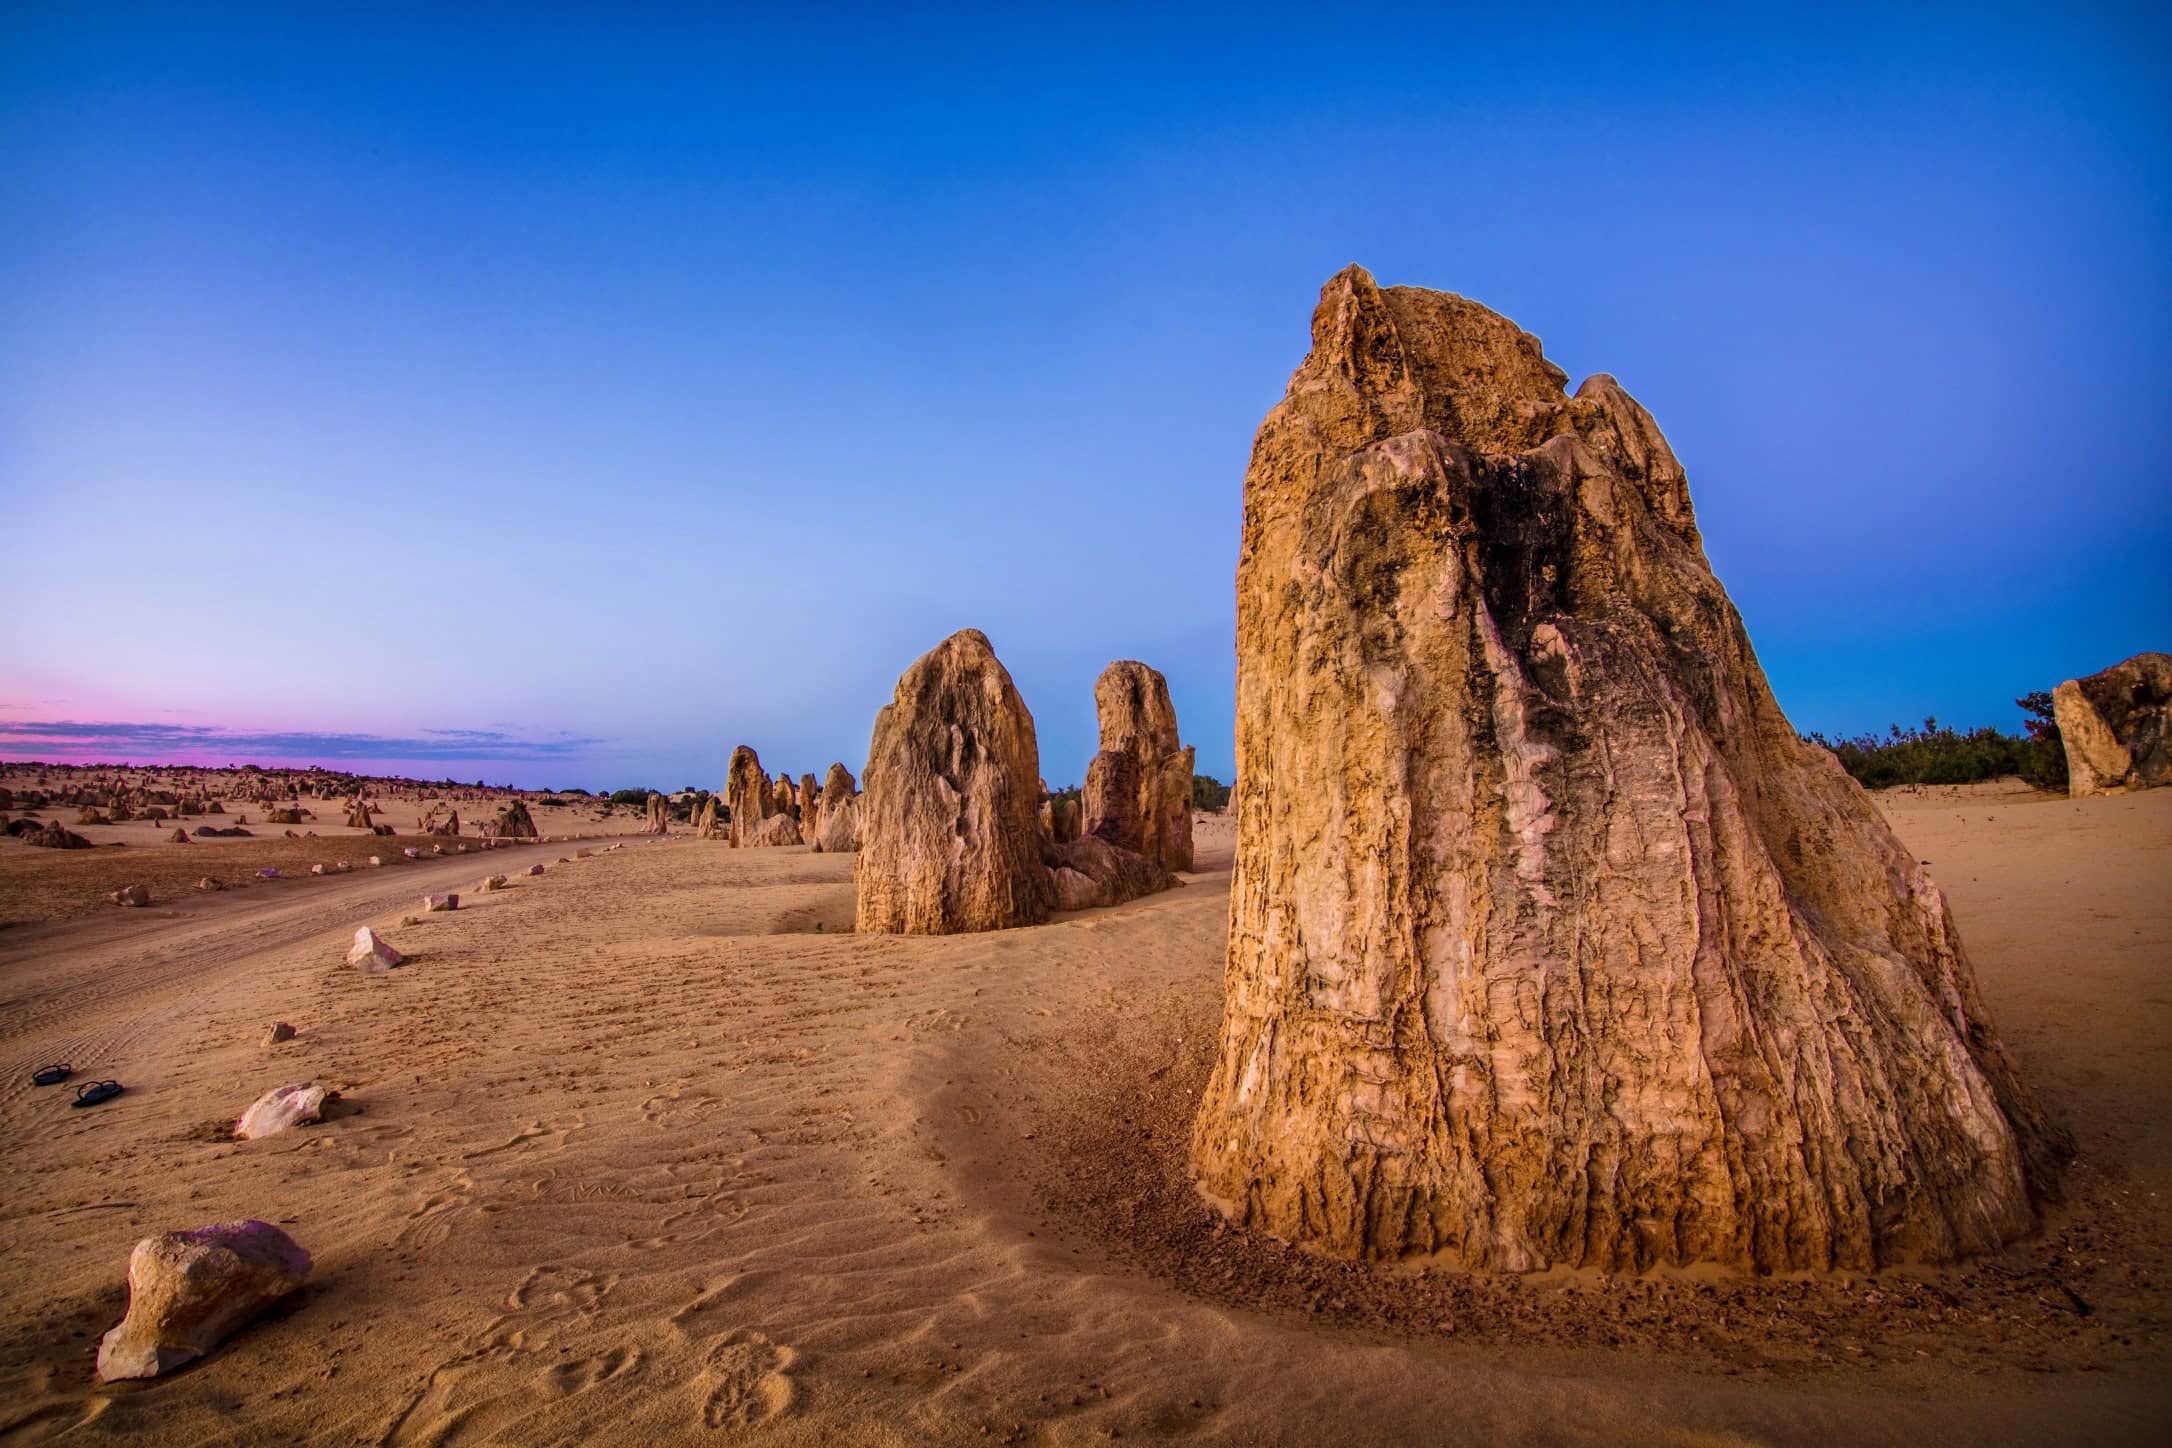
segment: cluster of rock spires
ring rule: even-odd
[[[2053,693],[2054,717],[2067,758],[2069,795],[2076,798],[2117,791],[2155,787],[2172,783],[2172,654],[2152,652],[2136,655],[2097,674],[2061,683]]]
[[[1037,739],[1031,714],[984,634],[970,629],[955,634],[908,668],[875,723],[867,768],[862,847],[855,866],[859,932],[938,935],[1038,924],[1050,911],[1116,904],[1177,884],[1172,869],[1190,868],[1190,750],[1179,748],[1165,681],[1143,663],[1113,663],[1096,689],[1103,748],[1097,760],[1100,814],[1085,835],[1064,839],[1054,800],[1044,812]],[[1166,785],[1175,758],[1184,770],[1181,800]]]
[[[725,819],[719,819],[716,797],[710,797],[695,816],[696,832],[702,838],[724,838],[736,848],[806,844],[818,852],[850,852],[858,847],[859,798],[852,773],[841,762],[832,764],[819,787],[812,773],[803,774],[796,785],[787,774],[770,781],[754,749],[741,745],[732,754],[723,798]]]
[[[1736,613],[1704,557],[1682,470],[1650,416],[1609,377],[1592,376],[1571,397],[1534,339],[1486,308],[1450,294],[1377,285],[1353,267],[1323,289],[1308,356],[1258,433],[1247,475],[1238,583],[1237,816],[1223,1039],[1191,1145],[1202,1190],[1237,1222],[1344,1256],[1436,1255],[1474,1269],[1605,1268],[1713,1262],[1764,1270],[1854,1268],[1987,1251],[2030,1230],[2065,1145],[2006,1060],[1939,892],[1829,753],[1801,740],[1779,711]]]

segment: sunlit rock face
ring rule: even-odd
[[[1050,882],[1040,851],[1037,739],[1031,714],[984,634],[970,628],[956,633],[908,667],[874,725],[861,805],[860,850],[855,863],[859,933],[946,934],[993,930],[1040,923],[1050,910]]]
[[[1982,1005],[1942,896],[1827,752],[1802,742],[1777,706],[1736,613],[1704,557],[1682,470],[1651,417],[1608,376],[1591,377],[1571,397],[1534,338],[1480,305],[1443,292],[1379,287],[1353,267],[1323,289],[1309,355],[1258,433],[1247,477],[1238,582],[1237,842],[1221,1055],[1196,1123],[1192,1153],[1203,1191],[1238,1222],[1342,1255],[1427,1254],[1482,1270],[1714,1262],[1764,1270],[1849,1268],[1983,1252],[2025,1232],[2063,1144],[2014,1074]]]

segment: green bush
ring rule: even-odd
[[[2015,775],[2037,788],[2060,792],[2066,787],[2064,749],[2052,718],[2049,695],[2039,690],[2015,702],[2027,715],[2024,735],[2011,735],[1986,726],[1963,732],[1928,717],[1920,727],[1905,729],[1894,723],[1885,736],[1870,734],[1832,739],[1815,732],[1802,736],[1808,741],[1831,750],[1848,773],[1868,788],[1879,789],[1902,784],[1963,784]]]
[[[1222,783],[1212,776],[1195,773],[1192,784],[1193,803],[1195,808],[1204,811],[1219,812],[1227,805],[1231,792],[1231,787]]]
[[[644,808],[651,791],[646,789],[622,789],[612,792],[608,797],[608,802],[613,805],[623,805]]]

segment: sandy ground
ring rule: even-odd
[[[475,852],[485,848],[479,827],[512,796],[502,793],[489,799],[450,801],[462,813],[463,831],[457,838],[420,835],[421,815],[440,798],[386,800],[375,820],[400,832],[391,838],[344,825],[345,799],[302,796],[299,803],[315,817],[293,826],[265,823],[265,805],[227,800],[224,813],[96,825],[79,824],[76,805],[55,805],[28,812],[28,818],[59,823],[91,843],[91,850],[54,850],[0,835],[0,929],[100,914],[112,908],[107,896],[124,885],[141,884],[161,906],[197,891],[199,880],[213,878],[223,890],[293,889],[297,881],[314,883],[310,868],[321,863],[329,872],[342,860],[359,870],[373,854],[390,867],[405,863],[402,848]],[[604,815],[594,804],[565,807],[538,803],[528,795],[531,816],[540,834],[556,841],[604,840],[641,834],[645,823],[639,812],[621,808]],[[21,768],[0,772],[0,784],[19,790],[37,785],[37,774]],[[193,837],[199,827],[229,828],[238,825],[250,832],[244,839]],[[183,787],[183,777],[151,773],[131,775],[167,789]],[[278,868],[283,879],[266,883],[256,873],[263,868]],[[193,835],[186,843],[171,839],[177,827]],[[60,784],[75,782],[72,772],[55,780]]]
[[[1217,1017],[1230,836],[1219,820],[1202,829],[1201,871],[1174,893],[1024,931],[940,939],[852,937],[851,857],[732,849],[680,836],[597,854],[403,928],[415,894],[563,852],[548,846],[0,931],[0,1138],[7,1142],[0,1262],[0,1441],[129,1436],[155,1442],[849,1442],[1610,1443],[2164,1441],[2172,1354],[2172,792],[2068,803],[1997,788],[1887,796],[1887,813],[1945,886],[2010,1049],[2080,1140],[2081,1156],[2042,1236],[1987,1264],[1853,1279],[1485,1278],[1345,1267],[1216,1229],[1183,1186],[1182,1141]],[[148,1385],[99,1386],[91,1370],[98,1335],[122,1315],[127,1252],[147,1232],[247,1216],[280,1222],[317,1257],[312,1285],[208,1361]],[[338,1086],[344,1113],[320,1126],[253,1144],[226,1139],[231,1120],[266,1087],[306,1078]],[[91,1112],[28,1085],[28,1069],[56,1056],[131,1089]],[[413,963],[375,980],[339,968],[345,938],[361,923],[382,926]],[[301,1028],[284,1046],[257,1044],[274,1018]]]

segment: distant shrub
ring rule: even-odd
[[[607,798],[609,804],[639,807],[645,807],[648,797],[652,791],[645,789],[623,789],[612,792]]]
[[[1903,784],[1963,784],[2016,775],[2037,788],[2062,792],[2066,784],[2064,749],[2051,716],[2050,695],[2039,690],[2015,702],[2027,715],[2024,734],[2014,736],[1986,726],[1963,732],[1928,717],[1920,727],[1905,729],[1894,723],[1885,736],[1870,734],[1832,739],[1814,732],[1802,737],[1832,751],[1847,772],[1867,788],[1880,789]]]
[[[1193,803],[1195,808],[1203,811],[1218,812],[1226,808],[1232,789],[1212,776],[1195,773],[1192,784]]]

